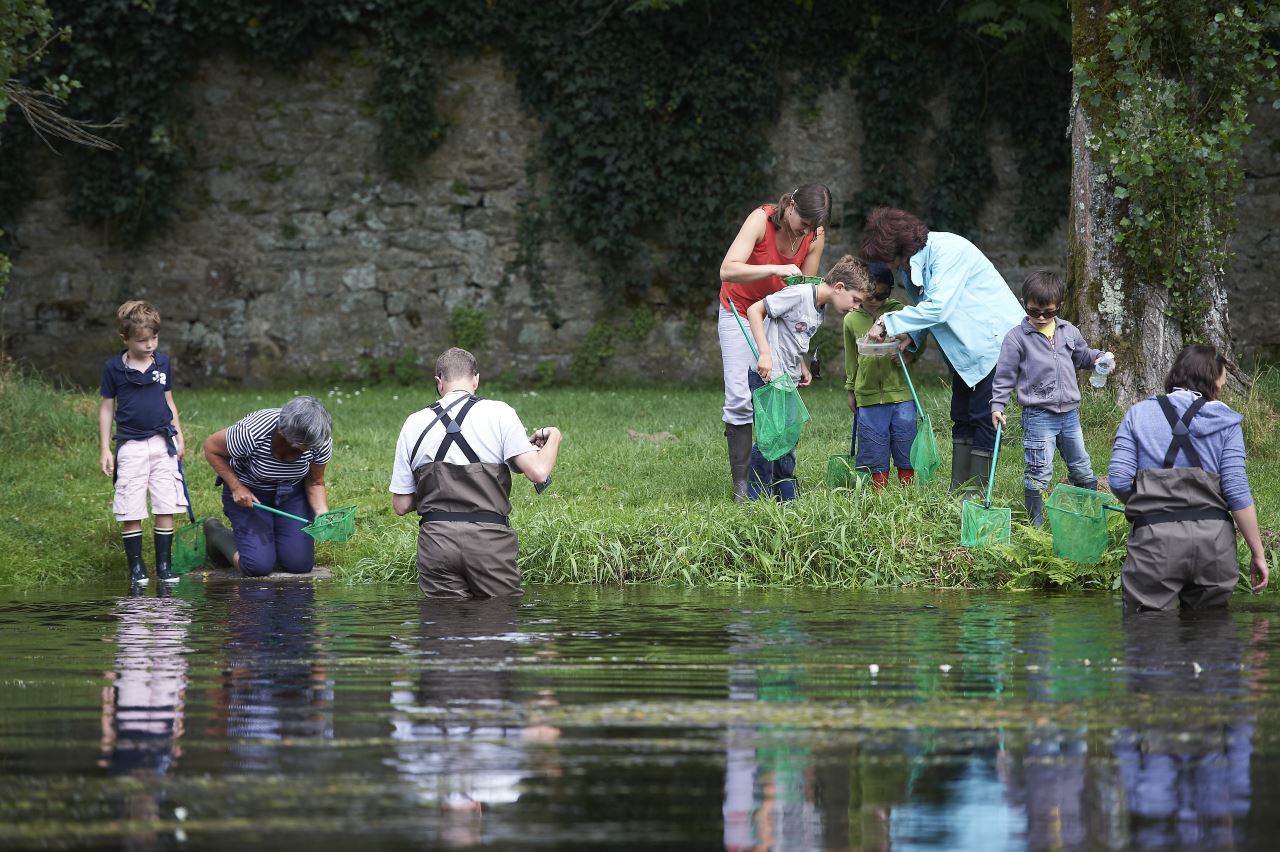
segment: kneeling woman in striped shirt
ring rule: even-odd
[[[245,576],[265,576],[277,570],[295,574],[309,573],[314,565],[314,544],[299,522],[252,507],[255,502],[310,519],[329,510],[324,476],[325,466],[332,454],[331,417],[321,403],[311,395],[290,398],[283,407],[256,410],[231,426],[210,436],[203,445],[204,454],[223,486],[223,508],[232,528],[229,532],[214,518],[206,522],[206,539],[211,550],[220,554]]]

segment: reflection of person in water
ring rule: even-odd
[[[118,621],[115,669],[105,674],[110,683],[103,691],[102,739],[102,764],[113,774],[167,774],[180,754],[178,742],[182,734],[183,708],[188,671],[186,642],[191,621],[190,603],[182,598],[132,596],[119,599],[114,613]]]
[[[322,661],[316,660],[314,625],[314,588],[310,582],[281,581],[256,584],[237,583],[228,614],[230,641],[226,651],[221,697],[215,700],[218,716],[244,769],[277,771],[282,748],[275,742],[284,739],[333,737],[333,684]]]
[[[1131,666],[1130,685],[1133,692],[1154,698],[1157,703],[1198,704],[1186,713],[1187,724],[1120,730],[1114,750],[1131,825],[1127,845],[1142,848],[1215,848],[1251,845],[1263,840],[1243,836],[1251,799],[1250,768],[1255,719],[1248,707],[1249,669],[1243,665],[1242,642],[1229,609],[1151,614],[1124,620]],[[1192,720],[1205,717],[1217,720],[1197,724]],[[1267,622],[1260,618],[1255,625],[1265,631]]]
[[[510,721],[512,704],[519,700],[514,682],[519,610],[518,599],[500,597],[463,602],[426,599],[419,602],[418,634],[413,640],[396,643],[395,649],[411,661],[415,679],[395,682],[391,696],[394,739],[398,740],[394,764],[419,802],[438,807],[442,820],[438,842],[451,846],[479,844],[482,813],[487,808],[513,804],[520,798],[520,782],[538,770],[530,765],[529,742],[554,742],[560,731],[548,725],[521,726]],[[531,703],[554,703],[554,699],[541,692]],[[555,775],[559,770],[542,766],[543,771]]]
[[[129,775],[142,778],[164,776],[173,769],[181,753],[179,742],[183,733],[183,710],[189,670],[187,641],[192,618],[190,601],[172,596],[172,587],[161,586],[161,597],[151,598],[135,595],[119,599],[113,611],[118,621],[114,670],[104,674],[110,684],[103,689],[101,758],[98,764],[114,775]],[[160,817],[159,803],[152,793],[144,791],[126,798],[127,820],[146,824]]]

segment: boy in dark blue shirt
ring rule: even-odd
[[[128,301],[116,311],[124,351],[106,360],[102,372],[99,423],[102,472],[115,478],[114,515],[122,524],[122,534],[132,583],[147,583],[146,566],[142,559],[142,521],[147,515],[146,499],[149,492],[154,523],[157,580],[168,583],[178,581],[171,571],[171,560],[174,514],[187,507],[178,462],[186,453],[179,418],[171,391],[173,379],[167,354],[157,351],[160,315],[152,305],[142,301]],[[112,447],[111,426],[115,423],[115,452]]]

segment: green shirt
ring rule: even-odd
[[[860,356],[857,351],[856,341],[867,333],[877,318],[884,314],[902,309],[904,305],[896,300],[888,298],[879,311],[872,313],[863,308],[846,313],[843,322],[843,331],[846,373],[845,388],[854,392],[857,407],[907,401],[913,399],[897,358]],[[905,356],[912,360],[917,353]]]

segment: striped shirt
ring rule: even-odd
[[[328,439],[319,447],[307,449],[296,461],[282,461],[271,455],[272,437],[279,423],[281,408],[269,408],[252,412],[227,429],[226,435],[232,470],[244,482],[257,485],[273,485],[283,483],[295,483],[305,478],[311,464],[326,464],[332,456],[332,438]]]

